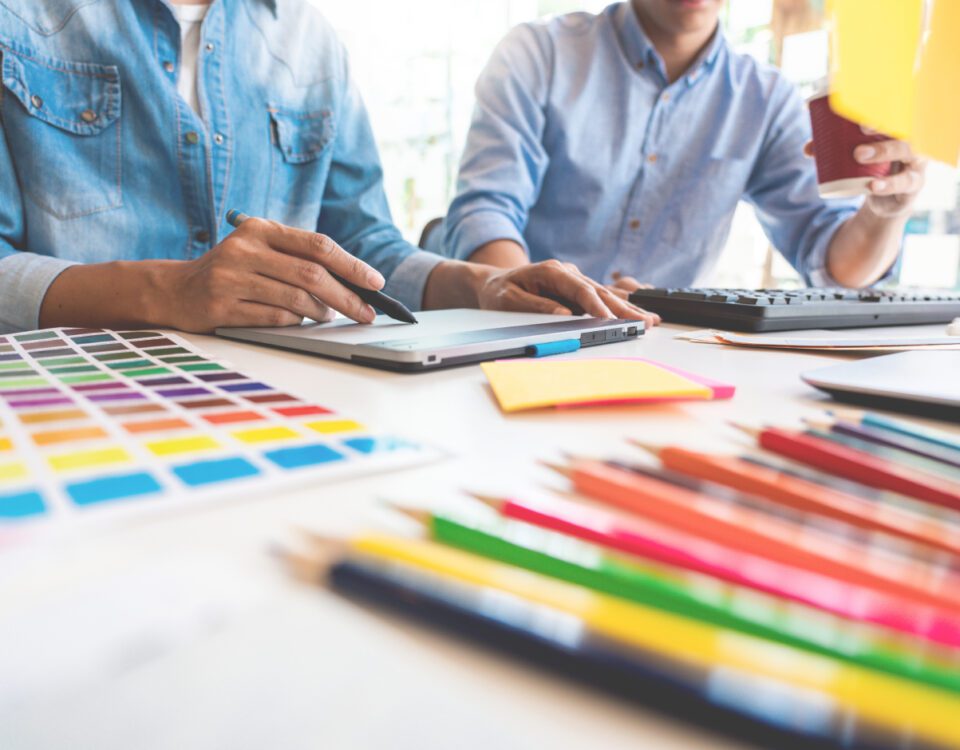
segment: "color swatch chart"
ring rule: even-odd
[[[86,329],[52,329],[0,337],[0,524],[142,510],[246,491],[256,491],[281,482],[339,476],[418,463],[436,456],[436,452],[407,440],[371,433],[365,426],[236,371],[224,362],[211,360],[179,338],[151,331],[115,331]]]

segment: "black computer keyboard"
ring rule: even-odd
[[[895,290],[884,291],[839,289],[764,290],[686,288],[639,289],[630,296],[631,302],[659,315],[667,322],[742,331],[780,331],[806,329],[821,329],[947,323],[960,316],[960,294],[939,291]]]

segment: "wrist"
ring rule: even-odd
[[[431,272],[426,282],[422,307],[427,310],[460,307],[479,308],[481,305],[482,291],[488,280],[502,270],[481,264],[450,260],[440,263]]]

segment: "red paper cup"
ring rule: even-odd
[[[854,150],[858,145],[890,140],[885,134],[866,134],[860,125],[839,115],[830,107],[828,95],[824,94],[809,100],[809,107],[814,139],[814,147],[820,195],[825,198],[843,198],[867,194],[869,183],[874,179],[890,176],[893,164],[890,162],[866,165],[858,163],[854,157]]]

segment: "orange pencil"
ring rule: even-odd
[[[937,567],[880,553],[868,547],[835,538],[797,524],[783,521],[755,511],[729,504],[671,484],[595,461],[577,461],[569,469],[553,467],[571,479],[577,491],[590,497],[726,546],[748,550],[760,556],[859,585],[866,585],[960,611],[960,580]]]
[[[634,441],[635,444],[657,456],[665,468],[766,498],[801,511],[813,513],[866,528],[883,532],[955,554],[960,554],[960,527],[899,507],[870,501],[731,456],[707,454],[677,447],[654,447]]]

